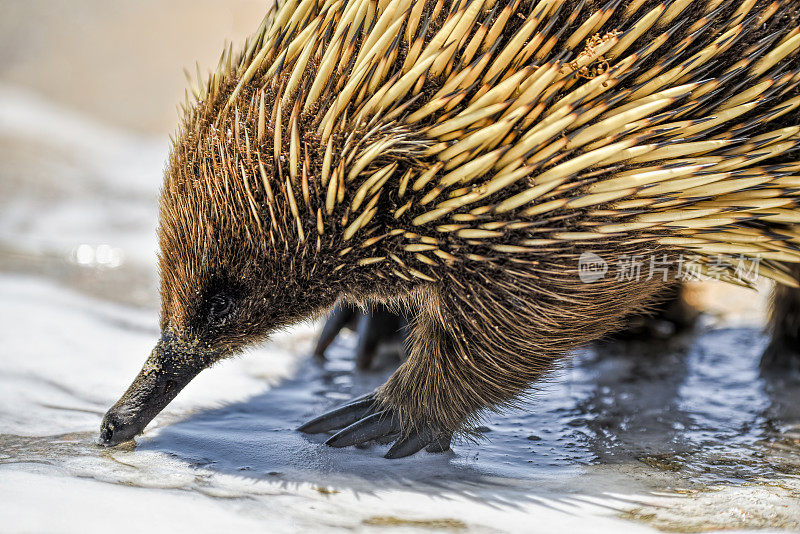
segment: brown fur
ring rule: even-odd
[[[237,59],[226,51],[219,70],[197,90],[199,100],[189,103],[169,161],[160,204],[162,329],[205,346],[222,358],[280,328],[324,311],[342,296],[353,301],[379,300],[414,310],[409,358],[381,389],[380,400],[401,414],[407,428],[424,423],[445,431],[465,430],[483,410],[506,407],[568,351],[619,327],[625,316],[648,305],[665,284],[662,280],[605,280],[581,284],[576,270],[581,252],[592,251],[612,264],[624,254],[646,258],[653,254],[676,256],[686,250],[661,239],[688,236],[677,228],[660,226],[590,235],[607,225],[627,223],[653,207],[617,209],[612,201],[572,208],[564,204],[589,192],[591,186],[633,167],[623,162],[581,170],[532,205],[553,202],[553,208],[532,216],[525,209],[496,210],[500,203],[535,186],[539,174],[583,153],[581,149],[556,151],[527,177],[477,202],[426,223],[415,223],[443,201],[487,184],[492,172],[470,183],[443,186],[437,181],[448,172],[440,169],[433,180],[415,190],[414,182],[441,162],[431,152],[440,143],[425,132],[501,81],[470,87],[449,115],[444,109],[413,125],[403,122],[462,67],[456,54],[439,77],[421,77],[418,95],[356,123],[357,105],[342,108],[339,118],[326,119],[347,85],[354,59],[368,34],[354,34],[351,61],[332,74],[320,97],[306,108],[305,98],[324,59],[323,48],[312,54],[291,95],[287,91],[297,59],[281,59],[290,38],[278,38],[249,72],[270,34],[267,22]],[[653,26],[632,49],[644,46],[669,30],[668,44],[682,53],[651,56],[621,78],[601,103],[640,87],[636,78],[652,69],[668,70],[716,40],[741,3],[699,0],[666,27]],[[747,70],[728,73],[746,51],[756,60],[764,55],[760,42],[776,43],[798,25],[798,13],[787,0],[775,3],[778,12],[758,26],[750,19],[735,45],[690,77],[694,80],[727,76],[722,84],[672,120],[697,119],[747,87]],[[797,79],[789,77],[752,111],[735,119],[736,130],[729,122],[692,139],[752,137],[798,123],[796,112],[759,120],[770,107],[798,94]],[[606,3],[567,1],[540,26],[552,36],[550,59],[556,58],[569,35]],[[487,53],[494,54],[508,44],[538,3],[516,2],[509,25]],[[420,37],[425,45],[445,23],[452,2],[428,0],[422,12],[430,24]],[[627,30],[626,9],[635,2],[609,2],[614,9],[598,35],[613,29]],[[766,234],[797,228],[783,223],[753,223],[749,216],[728,226]],[[673,209],[686,209],[715,198],[682,198],[676,193],[654,199]],[[604,68],[596,62],[589,70],[568,75],[565,93],[586,83]],[[788,150],[765,161],[752,173],[779,173],[762,165],[797,164]],[[222,295],[234,304],[221,320],[209,320],[215,297]],[[357,203],[358,188],[388,168],[388,178]],[[385,53],[400,66],[412,47],[402,39]],[[348,175],[370,149],[381,147],[359,174]],[[796,53],[781,63],[781,72],[795,71],[800,65]],[[500,148],[519,142],[524,128],[508,132]],[[500,1],[482,16],[494,22],[507,3]],[[771,2],[758,1],[748,16],[757,18]],[[645,0],[636,17],[659,5],[657,1]],[[597,101],[575,109],[578,117],[592,112]],[[364,87],[351,97],[363,103],[371,93]],[[332,40],[332,26],[323,20],[324,42]],[[691,25],[707,16],[703,31]],[[360,215],[368,222],[353,231]],[[678,100],[669,109],[678,109],[688,101]],[[565,62],[578,56],[564,51]],[[779,271],[778,262],[765,262]]]

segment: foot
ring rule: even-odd
[[[367,314],[354,306],[340,301],[332,309],[318,340],[314,353],[318,358],[324,358],[325,351],[343,329],[348,328],[356,331],[358,336],[356,351],[356,365],[361,370],[370,368],[378,348],[381,344],[395,342],[403,346],[407,335],[407,322],[405,318],[391,311],[383,305],[373,305]]]
[[[366,444],[370,442],[395,442],[386,454],[384,458],[394,459],[409,456],[425,448],[429,452],[443,452],[449,450],[452,435],[443,433],[424,425],[408,430],[403,429],[399,417],[390,409],[383,409],[374,392],[324,414],[302,425],[298,430],[307,433],[322,433],[337,430],[335,434],[326,441],[326,445],[339,448],[354,445]]]

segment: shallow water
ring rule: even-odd
[[[620,531],[738,529],[800,530],[800,378],[759,374],[757,362],[765,343],[761,314],[734,310],[723,316],[708,313],[695,331],[658,344],[618,343],[585,349],[536,387],[520,410],[488,416],[479,442],[455,443],[452,452],[388,461],[381,458],[389,446],[336,450],[321,445],[324,437],[303,435],[293,430],[304,420],[382,383],[396,364],[390,351],[383,354],[381,371],[358,373],[350,356],[355,339],[347,335],[331,348],[327,362],[316,362],[308,356],[315,325],[302,325],[241,357],[202,373],[132,445],[106,450],[94,445],[101,417],[137,372],[158,334],[155,265],[155,197],[167,148],[166,141],[119,132],[14,89],[0,86],[0,356],[0,530],[19,531],[139,531],[144,523],[197,532],[235,529],[387,531]],[[755,294],[739,294],[715,287],[710,300],[755,301]]]

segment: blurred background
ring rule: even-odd
[[[88,0],[53,1],[49,0],[3,0],[0,6],[0,81],[28,90],[51,101],[113,126],[141,134],[162,136],[175,126],[175,105],[182,100],[186,85],[182,68],[194,71],[196,61],[205,69],[215,66],[225,40],[239,44],[258,25],[270,0],[139,0],[135,2]]]
[[[177,103],[182,101],[186,85],[184,68],[193,72],[197,61],[204,71],[216,64],[225,40],[240,44],[262,19],[269,2],[256,0],[95,1],[1,0],[0,5],[0,268],[6,271],[43,274],[90,293],[138,305],[155,304],[153,239],[155,201],[168,148],[168,135],[177,123]]]
[[[140,516],[163,528],[201,532],[269,527],[271,532],[330,531],[530,531],[531,516],[544,531],[642,532],[748,528],[800,529],[800,385],[758,373],[768,288],[760,294],[713,283],[692,286],[691,300],[706,312],[696,331],[657,346],[625,345],[586,349],[538,387],[526,409],[488,417],[481,443],[456,443],[453,453],[422,455],[393,463],[382,460],[385,448],[333,450],[293,430],[301,421],[378,385],[392,372],[392,364],[373,373],[355,373],[351,355],[354,338],[346,336],[331,348],[328,361],[319,365],[308,357],[315,327],[306,325],[275,337],[270,343],[201,375],[151,424],[136,446],[103,451],[94,445],[102,413],[123,393],[157,339],[156,207],[169,140],[186,85],[183,69],[214,67],[226,40],[238,45],[260,22],[269,2],[253,0],[70,0],[0,0],[0,514],[2,531],[141,531]],[[135,509],[137,521],[125,521]]]

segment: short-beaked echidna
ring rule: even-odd
[[[328,310],[338,299],[364,304],[383,303],[411,318],[407,359],[380,390],[303,426],[309,433],[344,428],[327,443],[338,446],[397,436],[387,458],[446,448],[453,433],[468,432],[482,412],[510,405],[563,354],[618,327],[625,316],[650,304],[691,256],[696,271],[739,283],[742,265],[782,284],[774,324],[773,359],[797,351],[800,319],[797,264],[800,260],[800,52],[800,8],[795,0],[285,0],[237,54],[228,46],[210,77],[198,77],[187,100],[167,168],[160,208],[161,338],[134,383],[103,420],[100,443],[113,444],[133,438],[199,371],[279,328]],[[653,276],[605,273],[622,258],[644,258],[664,271]]]

